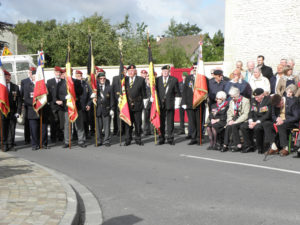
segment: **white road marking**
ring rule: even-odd
[[[182,154],[179,156],[189,158],[200,159],[204,160],[217,162],[222,163],[237,165],[252,167],[257,168],[265,169],[270,170],[277,171],[294,174],[300,175],[300,171],[291,170],[283,169],[272,167],[265,166],[253,164],[243,163],[239,162],[229,161],[222,160],[210,158],[196,156],[190,155]]]

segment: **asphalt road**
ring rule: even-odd
[[[117,137],[113,137],[113,144],[110,148],[104,147],[95,148],[92,143],[85,150],[75,146],[71,149],[62,149],[61,145],[53,147],[49,150],[32,151],[30,146],[22,146],[22,141],[17,144],[18,151],[12,154],[38,163],[63,173],[75,179],[83,184],[93,192],[100,202],[104,218],[104,225],[221,225],[252,225],[256,224],[265,225],[300,225],[299,207],[300,175],[300,159],[293,158],[293,155],[283,158],[279,156],[270,156],[266,162],[263,161],[263,156],[256,153],[224,153],[206,150],[207,145],[199,146],[188,146],[184,136],[177,136],[175,146],[154,146],[153,137],[144,139],[145,145],[140,147],[134,144],[128,147],[120,146]],[[21,139],[22,134],[18,134],[17,140]]]

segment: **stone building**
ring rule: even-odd
[[[245,69],[247,61],[252,60],[256,61],[258,55],[265,55],[265,64],[271,66],[276,72],[276,66],[278,65],[281,58],[293,58],[296,63],[296,69],[300,70],[300,0],[267,0],[263,1],[259,0],[226,0],[225,13],[225,39],[224,60],[225,74],[231,72],[234,67],[237,60],[243,61]]]

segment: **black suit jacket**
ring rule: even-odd
[[[100,117],[101,115],[106,116],[108,116],[110,112],[111,108],[113,111],[114,107],[114,99],[112,89],[112,87],[108,84],[106,82],[105,87],[103,92],[103,96],[101,96],[100,91],[100,85],[97,81],[97,107],[96,111],[97,117]]]
[[[253,98],[251,99],[251,103],[249,115],[249,119],[252,119],[253,121],[254,122],[258,121],[258,120],[262,122],[273,119],[272,118],[272,111],[271,100],[270,96],[265,96],[260,104]]]
[[[92,99],[90,98],[92,94],[92,90],[91,88],[86,81],[82,80],[81,83],[81,84],[83,91],[81,96],[80,94],[80,101],[82,109],[85,110],[86,106],[91,106],[92,102]]]
[[[118,75],[113,77],[112,86],[111,86],[113,94],[113,98],[115,102],[115,104],[118,104],[118,99],[120,95],[121,90],[120,89],[121,87],[120,76]],[[123,78],[123,75],[122,76]]]
[[[261,71],[263,75],[264,76],[268,78],[270,81],[271,77],[273,77],[273,72],[272,68],[267,66],[263,64],[262,68],[261,66]]]
[[[7,116],[6,119],[12,119],[16,118],[14,116],[16,113],[21,114],[21,106],[22,102],[21,101],[21,97],[19,89],[19,87],[13,83],[10,83],[10,89],[8,95],[10,110],[10,111]],[[1,117],[4,118],[6,117]]]
[[[159,102],[160,107],[169,110],[171,110],[175,108],[175,97],[181,97],[181,95],[177,78],[170,76],[169,76],[166,87],[164,87],[164,83],[163,76],[159,76],[161,77],[156,78],[156,85]]]
[[[23,101],[24,95],[24,88],[25,84],[32,82],[30,81],[32,80],[28,77],[29,78],[26,78],[22,80],[21,81],[21,87],[20,92],[21,98]]]
[[[126,77],[125,80],[125,86],[129,108],[130,111],[142,111],[144,107],[143,100],[145,97],[146,99],[146,91],[145,82],[144,78],[137,76],[135,76],[135,79],[133,84],[131,88],[129,82],[129,77]]]
[[[186,105],[187,107],[187,109],[193,109],[193,88],[196,77],[191,75],[187,77],[185,81],[183,92],[181,105]],[[199,105],[198,107],[200,107]]]
[[[49,95],[51,100],[49,101],[50,105],[52,111],[58,111],[60,107],[60,106],[56,104],[56,99],[57,101],[56,97],[57,87],[58,83],[57,83],[55,78],[51,78],[53,79],[49,79],[47,82],[48,95]]]

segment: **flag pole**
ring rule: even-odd
[[[0,118],[0,122],[1,136],[1,150],[4,151],[3,146],[3,135],[2,122],[2,114],[1,112]]]
[[[42,116],[43,118],[42,108],[40,111],[40,149],[42,149]]]
[[[120,147],[122,144],[122,121],[120,117],[119,118],[119,122],[120,122],[119,126],[120,140]],[[120,91],[120,93],[121,93],[121,92]]]
[[[71,123],[69,119],[69,149],[71,149]]]
[[[202,109],[201,105],[202,103],[199,105],[200,107],[199,111],[200,109],[200,126],[199,130],[200,134],[200,145],[202,145]]]
[[[93,106],[94,110],[94,119],[95,133],[95,146],[98,147],[97,136],[98,136],[97,133],[97,127],[96,112],[96,105]]]
[[[119,125],[120,141],[120,146],[122,146],[122,121],[120,117],[120,114],[121,112],[119,107]],[[122,63],[123,65],[123,61],[122,48],[123,48],[122,44],[122,40],[123,39],[119,38],[119,46],[120,56],[120,60]],[[120,91],[119,98],[121,97],[122,91],[122,75],[124,68],[122,68],[120,72],[121,74],[119,75],[120,83]],[[124,73],[123,76],[125,76]]]

